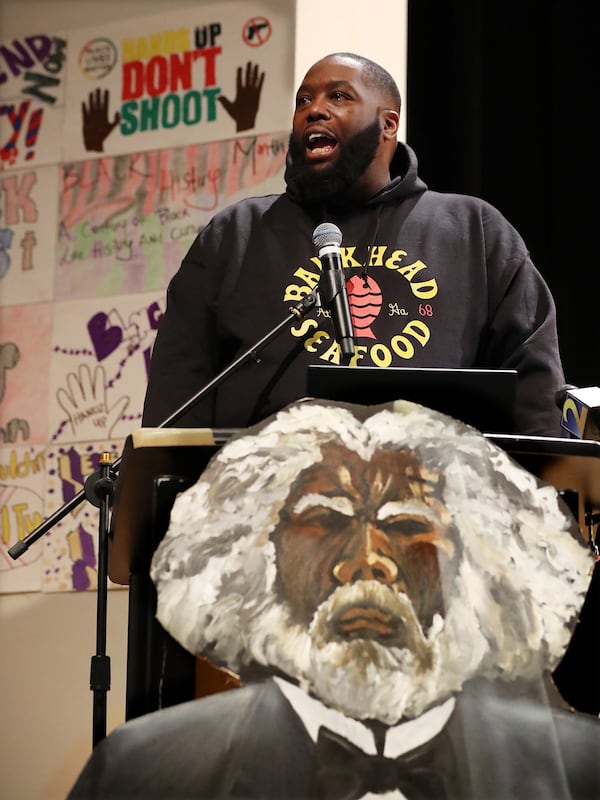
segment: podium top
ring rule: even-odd
[[[176,476],[185,484],[190,485],[196,481],[214,453],[231,438],[235,430],[167,428],[141,428],[132,433],[125,442],[120,469],[116,481],[110,532],[109,577],[115,583],[127,585],[135,562],[146,540],[150,540],[152,533],[154,510],[153,506],[155,481],[162,476]]]

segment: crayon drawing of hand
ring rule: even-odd
[[[97,365],[93,374],[87,364],[82,364],[77,373],[69,373],[66,378],[67,388],[60,388],[57,392],[58,403],[68,416],[72,431],[77,441],[87,441],[105,437],[112,438],[113,431],[130,402],[130,398],[126,396],[120,397],[110,408],[108,405],[105,372],[103,366]]]

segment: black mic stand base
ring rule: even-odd
[[[84,485],[84,494],[90,503],[99,508],[98,538],[97,601],[96,647],[96,654],[91,658],[90,679],[90,688],[93,693],[93,748],[106,736],[107,704],[107,694],[110,689],[111,678],[110,659],[106,653],[107,607],[108,595],[108,548],[110,513],[115,486],[114,479],[115,475],[111,465],[110,454],[105,452],[101,454],[99,470],[88,477]]]

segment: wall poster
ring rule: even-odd
[[[13,40],[0,39],[0,592],[83,591],[96,586],[98,511],[85,501],[15,561],[7,551],[81,491],[87,476],[96,471],[102,451],[118,457],[128,434],[139,426],[151,350],[164,307],[166,287],[197,234],[217,211],[247,195],[281,191],[292,108],[294,33],[286,14],[269,3],[226,2],[70,31],[32,30]]]

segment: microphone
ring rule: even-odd
[[[595,386],[580,388],[570,384],[566,384],[555,393],[555,401],[562,412],[561,427],[579,439],[600,440],[600,388]]]
[[[318,256],[322,265],[322,272],[318,289],[322,305],[330,310],[337,340],[340,346],[343,360],[347,363],[354,354],[354,334],[345,280],[343,272],[340,246],[342,239],[342,234],[339,228],[331,223],[322,223],[316,227],[313,233],[313,243],[317,249]]]

